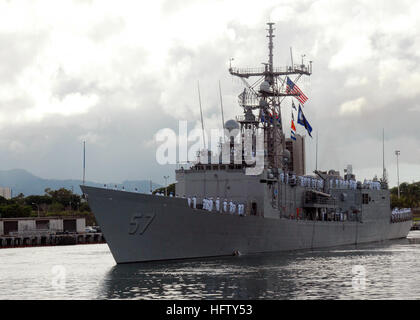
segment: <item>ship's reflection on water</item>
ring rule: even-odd
[[[168,262],[115,265],[105,276],[99,289],[99,298],[112,299],[388,299],[418,299],[420,295],[420,287],[416,286],[416,274],[420,274],[420,233],[406,239],[366,245],[350,246],[331,249],[245,256]],[[356,274],[354,270],[361,270],[364,272]]]

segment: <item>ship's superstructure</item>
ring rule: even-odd
[[[310,76],[312,72],[312,63],[277,68],[273,66],[273,23],[268,23],[269,59],[262,69],[242,69],[230,67],[229,72],[243,80],[245,87],[238,100],[245,113],[234,120],[227,121],[225,125],[228,133],[220,147],[220,155],[212,155],[207,149],[201,152],[196,163],[190,167],[176,170],[176,193],[174,197],[166,197],[82,186],[114,257],[118,263],[169,259],[190,258],[265,252],[325,247],[376,241],[405,237],[411,226],[409,214],[396,221],[391,216],[389,191],[385,181],[357,181],[351,166],[347,166],[344,177],[334,170],[324,171],[315,170],[314,175],[306,175],[304,138],[295,134],[294,139],[285,137],[281,115],[282,102],[289,96],[302,102],[303,93],[290,87],[303,76]],[[310,135],[311,129],[305,118],[299,119]],[[250,85],[247,80],[253,77],[259,78]]]

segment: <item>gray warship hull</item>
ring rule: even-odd
[[[225,256],[237,253],[246,254],[276,252],[292,250],[320,248],[388,240],[406,237],[412,225],[412,220],[393,223],[388,219],[366,219],[366,221],[327,221],[280,218],[271,218],[249,215],[242,216],[190,208],[185,198],[165,197],[107,189],[81,186],[82,190],[87,196],[89,204],[102,230],[112,254],[117,263],[124,263],[193,258]],[[387,217],[388,212],[382,214]]]

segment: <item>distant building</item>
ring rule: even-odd
[[[5,198],[6,199],[10,200],[12,196],[12,192],[11,188],[5,187],[0,187],[0,196]]]
[[[36,234],[42,232],[46,233],[67,232],[75,232],[80,233],[85,232],[86,223],[84,217],[47,217],[33,218],[27,217],[29,218],[6,218],[0,219],[0,235],[23,234]]]
[[[286,138],[286,148],[290,153],[290,160],[288,168],[289,171],[293,172],[298,175],[306,175],[305,150],[305,138],[299,134],[295,134],[296,142],[290,138]]]

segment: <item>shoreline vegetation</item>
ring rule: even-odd
[[[29,217],[33,218],[40,217],[63,216],[80,216],[86,218],[86,225],[95,225],[97,224],[94,216],[87,202],[80,195],[75,194],[71,191],[64,188],[53,190],[47,188],[44,195],[31,195],[25,197],[22,193],[9,200],[0,196],[0,218],[25,218]]]
[[[412,211],[419,211],[420,205],[420,182],[414,182],[410,184],[406,182],[400,184],[400,196],[398,199],[398,188],[396,187],[390,189],[391,195],[390,194],[391,200],[391,208],[408,208],[415,209]]]

